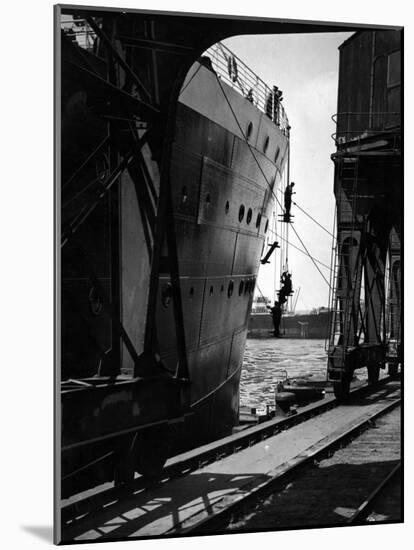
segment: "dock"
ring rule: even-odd
[[[249,430],[256,433],[257,442],[220,459],[220,452],[232,445],[237,447],[242,434],[238,434],[170,460],[166,467],[172,469],[176,464],[198,458],[200,466],[186,474],[185,472],[146,488],[138,488],[117,498],[112,494],[107,497],[113,501],[104,504],[92,513],[84,515],[80,512],[81,518],[66,519],[64,539],[78,541],[116,539],[129,539],[187,534],[200,534],[210,530],[222,518],[248,498],[255,498],[288,473],[314,460],[340,441],[354,437],[381,416],[399,407],[401,396],[399,380],[387,380],[380,388],[367,392],[366,388],[357,390],[349,404],[336,406],[275,434],[269,435],[271,427],[276,429],[281,420],[274,420]],[[209,464],[201,465],[210,452],[218,458]],[[316,414],[317,404],[308,407]],[[332,397],[332,406],[336,400]]]

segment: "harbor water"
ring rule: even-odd
[[[311,381],[319,382],[327,380],[327,354],[325,350],[325,339],[289,339],[272,337],[261,339],[247,339],[241,378],[240,395],[240,405],[250,407],[273,405],[276,386],[279,381],[283,381],[287,378],[305,378]],[[366,368],[355,372],[355,378],[361,380],[366,378]]]

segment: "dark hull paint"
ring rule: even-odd
[[[193,446],[231,433],[232,427],[238,423],[240,374],[255,283],[268,222],[273,203],[269,185],[277,185],[280,176],[270,156],[244,142],[243,138],[184,104],[180,104],[177,116],[177,130],[173,148],[171,171],[179,266],[181,280],[185,330],[191,385],[191,410],[195,414],[186,421],[186,446]],[[164,337],[160,340],[161,356],[172,369],[177,360],[172,312],[162,306],[160,296],[168,278],[161,278],[157,317],[158,326]],[[256,127],[263,126],[256,139],[259,143],[275,128],[273,124],[259,116],[257,110],[242,98],[245,109]],[[199,80],[215,78],[210,71],[204,70]],[[228,90],[229,97],[240,97],[234,91]],[[228,127],[235,119],[229,112]],[[244,215],[240,222],[240,210],[244,206]]]
[[[177,109],[176,132],[173,140],[170,173],[190,387],[190,410],[174,451],[186,449],[229,434],[238,421],[240,374],[255,283],[272,207],[272,188],[278,185],[287,155],[287,139],[266,116],[240,95],[223,84],[237,116],[238,124],[223,100],[218,98],[219,90],[216,76],[202,67],[192,82],[196,89],[186,86]],[[121,321],[138,353],[142,353],[150,266],[146,253],[140,213],[131,177],[123,173],[118,193],[109,194],[100,204],[87,224],[80,227],[74,242],[62,250],[62,379],[96,376],[103,363],[114,351],[113,331],[108,316],[91,314],[91,286],[88,270],[89,263],[93,265],[96,277],[109,295],[114,287],[114,274],[120,278],[120,301]],[[181,389],[170,399],[171,405],[165,406],[164,391],[151,393],[151,399],[127,398],[121,417],[107,393],[113,391],[110,384],[103,392],[107,397],[100,402],[100,388],[92,389],[96,407],[86,407],[76,422],[71,422],[71,409],[75,410],[82,389],[68,390],[63,402],[66,406],[62,438],[63,447],[74,443],[81,432],[83,442],[96,433],[94,424],[115,417],[114,436],[125,428],[124,417],[139,426],[147,422],[169,421],[174,417]],[[163,292],[169,281],[169,272],[161,270],[156,308],[156,332],[161,360],[168,369],[175,371],[178,357],[173,305],[163,303]],[[63,182],[71,174],[70,158],[77,155],[77,128],[73,128],[75,117],[69,110],[70,98],[63,114],[68,132],[63,138],[62,153],[67,167]],[[121,343],[121,372],[124,377],[133,377],[133,361]],[[113,271],[114,224],[119,224],[120,272]],[[76,110],[83,122],[89,118],[87,100],[75,90]],[[144,151],[144,158],[157,188],[157,166],[149,151]],[[91,254],[87,262],[80,260],[75,249],[79,241]],[[253,132],[247,145],[238,125],[246,129],[249,122],[253,122]],[[131,412],[139,409],[143,402],[152,412],[141,417]],[[210,101],[208,105],[200,90],[208,90]],[[69,469],[79,466],[76,456]],[[68,90],[75,85],[70,78],[66,85]],[[65,214],[70,220],[71,211],[66,209]],[[161,267],[165,264],[162,251]],[[131,396],[140,392],[132,390]]]

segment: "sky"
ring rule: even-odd
[[[303,209],[331,232],[333,228],[335,201],[333,190],[334,163],[329,156],[336,150],[332,135],[335,131],[335,125],[331,117],[337,112],[337,98],[339,53],[338,48],[352,33],[334,33],[244,36],[235,37],[225,40],[224,44],[241,59],[269,86],[277,85],[283,92],[283,102],[291,127],[290,180],[295,182],[296,195],[292,198]],[[288,254],[294,289],[301,287],[295,311],[308,310],[315,307],[328,306],[329,287],[308,256],[290,246]],[[294,216],[294,228],[313,257],[330,267],[331,259],[332,237],[325,232],[293,205],[291,212]],[[274,262],[260,267],[257,285],[261,292],[272,299],[274,295]],[[302,245],[290,227],[289,242],[303,250]],[[329,269],[318,264],[325,278],[329,281]],[[279,251],[276,251],[277,273],[279,273]]]

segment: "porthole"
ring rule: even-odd
[[[224,285],[221,285],[220,291],[221,293],[224,292]]]
[[[269,136],[267,136],[264,142],[263,150],[265,154],[268,148],[270,139]]]
[[[103,310],[103,300],[101,294],[96,288],[97,287],[92,287],[89,293],[88,300],[89,298],[89,304],[91,312],[93,315],[97,316],[101,314]]]
[[[229,201],[226,201],[225,208],[225,213],[228,214],[229,210]]]
[[[251,136],[253,131],[253,126],[252,122],[249,122],[247,129],[247,138],[248,140]]]
[[[245,210],[245,206],[243,205],[241,205],[239,211],[239,222],[243,222],[242,221],[244,217]]]
[[[247,294],[249,292],[249,288],[250,282],[249,279],[244,286],[244,294]]]
[[[162,305],[167,309],[171,301],[172,295],[172,286],[169,282],[162,288],[161,299]]]
[[[252,294],[254,292],[255,284],[255,279],[252,279],[250,283],[249,290],[249,294]]]
[[[214,287],[212,286],[210,286],[209,295],[212,296],[214,292]]]
[[[232,296],[234,287],[234,283],[232,279],[229,283],[227,292],[229,299]]]
[[[250,224],[252,217],[252,210],[253,209],[249,208],[247,214],[246,220],[247,224]]]
[[[260,227],[261,219],[261,213],[258,213],[256,221],[256,227],[258,228]]]
[[[244,282],[242,279],[239,284],[239,295],[240,297],[243,293],[244,287]]]
[[[191,299],[194,295],[194,287],[191,287],[190,290],[190,292],[189,292]]]
[[[187,200],[188,196],[187,191],[187,187],[185,186],[183,186],[182,191],[182,203],[184,204]]]
[[[277,147],[275,155],[275,159],[274,162],[276,163],[278,159],[280,153],[280,149],[281,148]]]
[[[264,232],[266,233],[268,229],[268,220],[267,220],[265,225]]]

